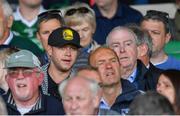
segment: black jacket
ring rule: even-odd
[[[54,97],[45,95],[41,93],[40,96],[39,100],[37,102],[29,112],[23,115],[62,115],[66,114],[64,112],[63,106],[61,102],[55,98]],[[13,99],[11,92],[10,91],[2,97],[4,98],[7,108],[8,114],[9,115],[21,115],[19,111],[18,111],[14,100]]]
[[[111,109],[120,113],[121,114],[127,114],[129,110],[129,106],[134,99],[136,95],[142,94],[143,92],[141,91],[136,89],[132,83],[131,83],[127,80],[121,79],[122,89],[122,93],[116,98],[115,102],[111,107]]]

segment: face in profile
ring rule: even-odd
[[[157,92],[161,94],[166,97],[167,97],[171,104],[174,104],[175,96],[175,90],[171,82],[166,76],[162,74],[161,76],[160,74],[160,77],[158,81],[157,88]]]
[[[67,115],[94,115],[96,110],[96,108],[98,108],[100,100],[100,97],[94,94],[90,88],[89,83],[82,78],[79,79],[79,77],[73,77],[77,79],[72,81],[70,81],[64,89],[64,94],[62,98],[63,98],[63,104],[65,111]]]

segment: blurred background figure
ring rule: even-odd
[[[49,57],[47,53],[48,49],[48,38],[52,31],[56,29],[65,25],[64,22],[64,18],[63,20],[62,14],[60,10],[47,10],[49,11],[42,12],[42,13],[38,15],[37,27],[37,31],[36,36],[40,41],[45,51],[45,53],[41,55],[40,60],[41,58],[42,65],[43,65],[49,62]]]
[[[1,95],[5,94],[8,90],[9,88],[7,82],[5,81],[5,77],[7,73],[7,69],[3,68],[5,67],[5,62],[8,57],[13,53],[18,51],[18,49],[14,48],[10,47],[12,46],[4,45],[0,45],[0,95]]]
[[[42,52],[35,43],[34,43],[29,39],[18,37],[14,35],[11,31],[11,27],[13,23],[13,14],[12,10],[10,6],[6,0],[0,0],[0,45],[7,45],[14,46],[18,48],[30,50],[31,51],[38,56],[42,53]]]
[[[174,110],[176,115],[180,115],[180,100],[179,102],[180,96],[180,84],[179,86],[180,80],[180,71],[178,70],[174,70],[171,69],[163,71],[159,78],[157,86],[157,92],[158,92],[168,98],[168,99],[173,106]]]
[[[7,115],[7,111],[6,106],[4,102],[4,101],[0,95],[0,115]]]
[[[76,62],[73,67],[74,70],[76,70],[81,67],[86,66],[88,65],[88,61],[89,53],[94,50],[99,46],[95,40],[93,38],[94,32],[95,34],[96,27],[96,23],[95,14],[93,10],[87,5],[89,4],[81,3],[77,3],[67,8],[65,11],[64,19],[67,26],[69,26],[78,32],[80,36],[80,43],[83,48],[80,49],[80,53],[79,54]]]
[[[176,4],[178,8],[177,9],[175,16],[175,20],[176,34],[176,38],[174,39],[178,39],[176,40],[180,41],[180,0],[176,0]]]
[[[142,19],[142,14],[138,11],[120,2],[120,0],[95,0],[95,3],[93,7],[92,7],[95,12],[96,16],[96,24],[97,22],[96,30],[94,36],[94,40],[95,40],[100,44],[105,44],[107,34],[115,27],[120,25],[124,25],[128,23],[135,23],[139,24],[141,19]]]
[[[174,111],[172,106],[170,102],[169,102],[167,98],[161,95],[156,92],[148,91],[148,92],[142,95],[138,95],[131,104],[130,106],[130,110],[129,115],[174,115]]]
[[[13,37],[12,36],[12,32],[10,32],[11,27],[13,22],[13,14],[12,10],[10,6],[6,0],[0,0],[0,45],[5,44],[3,45],[8,45],[11,41]]]
[[[42,5],[42,0],[18,0],[18,4],[19,3],[15,13],[13,14],[14,16],[14,20],[12,28],[12,30],[16,36],[17,36],[21,37],[25,39],[29,39],[33,42],[43,51],[43,49],[40,42],[39,41],[36,37],[37,25],[37,17],[41,12],[45,11],[45,10]]]
[[[180,70],[180,60],[178,60],[172,56],[166,54],[164,50],[165,44],[167,44],[169,41],[171,37],[170,26],[169,21],[169,17],[168,13],[154,10],[149,10],[143,18],[142,22],[141,23],[141,28],[149,33],[151,37],[153,45],[152,48],[152,55],[150,59],[151,63],[155,65],[157,67],[161,69],[175,69]]]

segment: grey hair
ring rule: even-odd
[[[84,20],[92,25],[94,32],[96,28],[96,22],[95,13],[93,9],[87,4],[86,3],[76,2],[76,3],[66,8],[65,11],[64,16],[66,25],[70,26],[75,24],[73,23],[76,22],[76,23],[80,21],[80,23],[83,19]],[[88,9],[89,11],[89,12],[84,14],[80,13],[76,13],[70,16],[66,15],[67,12],[71,9],[77,9],[82,7],[84,7]]]
[[[3,14],[4,14],[7,19],[8,17],[13,15],[13,11],[11,7],[7,1],[8,0],[0,0],[0,8],[1,6],[3,10]]]
[[[127,26],[136,34],[137,38],[137,46],[144,44],[146,44],[148,47],[148,53],[147,53],[150,58],[152,54],[152,40],[149,34],[147,33],[149,32],[144,31],[138,26],[135,24],[131,24]]]
[[[91,91],[91,92],[93,96],[97,96],[98,93],[100,89],[100,87],[96,81],[86,78],[78,76],[79,77],[75,77],[71,78],[65,80],[60,84],[58,89],[60,94],[63,100],[65,89],[67,86],[69,81],[70,81],[75,78],[82,78],[86,80],[89,84],[89,86],[88,86]]]
[[[107,36],[106,39],[106,45],[110,46],[109,45],[109,43],[111,39],[110,36],[114,31],[118,31],[125,30],[129,32],[134,38],[137,46],[138,42],[138,40],[136,35],[132,30],[125,26],[118,26],[114,28],[113,28]]]

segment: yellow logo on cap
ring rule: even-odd
[[[63,32],[63,36],[64,40],[73,40],[73,34],[72,30],[68,29],[65,29]]]

